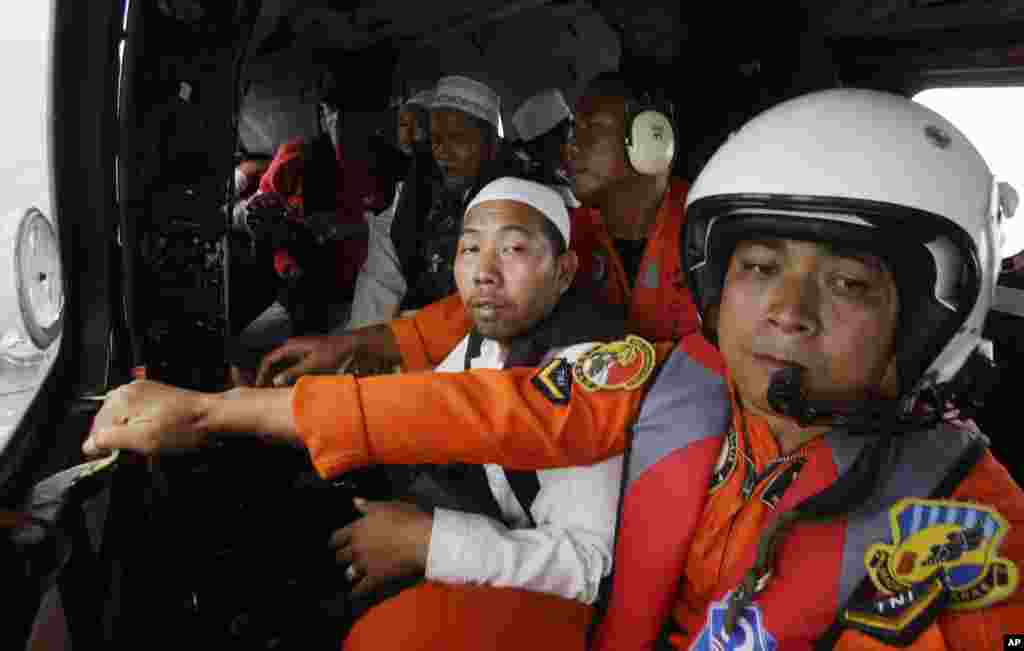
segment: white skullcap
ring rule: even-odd
[[[491,88],[482,83],[464,76],[448,76],[440,79],[437,84],[433,100],[429,106],[430,110],[447,108],[459,110],[488,122],[497,130],[499,126],[500,98]]]
[[[567,248],[570,241],[570,220],[564,199],[557,191],[547,185],[512,177],[502,177],[484,186],[471,201],[466,210],[466,214],[478,204],[496,200],[509,200],[529,205],[540,212],[552,222],[563,237]]]
[[[564,120],[571,117],[572,113],[561,92],[556,89],[547,89],[525,100],[511,118],[511,122],[520,139],[530,141],[549,131]]]
[[[413,105],[421,107],[424,109],[429,109],[433,100],[434,95],[434,91],[430,89],[422,90],[416,93],[404,103],[407,105]]]

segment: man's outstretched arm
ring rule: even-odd
[[[637,416],[646,385],[633,389],[587,391],[575,383],[570,365],[554,362],[541,369],[478,370],[462,373],[418,373],[357,379],[351,376],[311,376],[302,378],[295,387],[279,389],[237,389],[221,394],[206,394],[149,382],[136,382],[114,391],[97,418],[84,448],[88,455],[123,447],[148,454],[199,447],[212,436],[257,435],[306,446],[319,473],[330,477],[367,464],[446,463],[456,461],[472,463],[501,462],[505,467],[528,469],[591,464],[623,452],[627,430]],[[658,346],[659,361],[668,355],[671,345]]]
[[[623,453],[627,430],[637,416],[644,389],[589,392],[566,385],[565,405],[534,382],[543,369],[479,370],[463,373],[421,373],[355,379],[347,376],[303,378],[295,388],[293,406],[298,437],[304,442],[319,473],[326,478],[372,463],[401,464],[432,463],[499,463],[509,468],[530,469],[587,465]]]

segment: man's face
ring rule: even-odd
[[[492,200],[476,205],[465,217],[454,266],[456,283],[468,313],[481,335],[503,343],[526,332],[551,311],[572,281],[576,268],[576,255],[570,251],[555,259],[552,244],[543,231],[544,215],[531,206],[510,200]]]
[[[477,178],[484,156],[485,144],[483,134],[470,117],[461,111],[450,109],[438,109],[430,112],[430,133],[433,157],[444,175],[446,184],[450,187],[461,187],[467,185]]]
[[[575,114],[574,136],[566,148],[566,156],[570,175],[573,180],[575,194],[583,204],[594,204],[616,182],[628,176],[630,171],[625,150],[625,115],[626,104],[624,98],[598,95],[583,95],[577,104]]]
[[[399,111],[398,117],[397,134],[397,142],[400,149],[407,153],[411,153],[416,136],[417,124],[416,113],[408,108],[404,108]]]
[[[761,239],[740,242],[730,260],[718,316],[718,343],[745,407],[768,417],[769,423],[780,418],[769,406],[766,395],[772,373],[794,363],[804,368],[804,386],[809,398],[823,400],[861,400],[889,390],[896,375],[891,367],[899,307],[897,289],[891,273],[877,257],[842,251],[823,244],[797,240]]]

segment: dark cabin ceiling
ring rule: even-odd
[[[840,82],[904,89],[908,70],[942,74],[957,70],[989,68],[998,79],[1009,66],[1024,69],[1024,0],[783,0],[767,3],[732,0],[686,3],[675,0],[438,0],[414,3],[407,0],[264,0],[253,32],[244,77],[255,84],[271,84],[266,114],[278,111],[273,98],[288,94],[306,96],[311,85],[306,72],[326,62],[340,62],[342,74],[354,61],[367,81],[360,54],[365,51],[366,61],[395,61],[406,88],[391,88],[391,97],[409,94],[441,70],[469,74],[493,71],[495,86],[511,111],[532,87],[556,84],[572,95],[573,85],[608,67],[645,63],[653,78],[672,79],[681,93],[709,91],[720,99],[703,94],[701,103],[720,113],[724,104],[758,107],[809,89]],[[518,47],[533,55],[543,52],[552,65],[524,64],[516,53]],[[164,3],[204,4],[213,0],[158,0]],[[374,95],[388,95],[388,88],[373,88]],[[392,74],[379,78],[385,84]]]
[[[385,0],[362,2],[355,0],[265,0],[254,37],[259,44],[276,33],[288,32],[294,40],[288,45],[317,49],[361,50],[388,39],[401,44],[420,44],[449,34],[476,30],[482,26],[541,6],[564,7],[570,14],[576,6],[597,8],[612,28],[624,34],[624,45],[648,57],[664,59],[679,55],[679,45],[701,32],[713,31],[725,46],[734,34],[744,37],[752,33],[786,32],[785,22],[772,20],[782,3],[751,3],[738,0],[725,0],[681,6],[679,2],[647,0],[594,0],[590,2],[568,2],[564,0],[519,0],[507,3],[500,0],[437,0],[415,3],[404,0]],[[1024,0],[804,0],[791,3],[806,11],[828,39],[888,39],[955,30],[990,27],[1003,28],[1024,26]],[[183,3],[193,3],[197,0],[176,0]]]

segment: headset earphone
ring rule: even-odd
[[[629,163],[638,173],[646,175],[660,175],[670,171],[675,158],[676,148],[676,136],[672,104],[665,100],[655,101],[646,93],[641,96],[641,102],[627,101],[627,125],[625,145]]]

